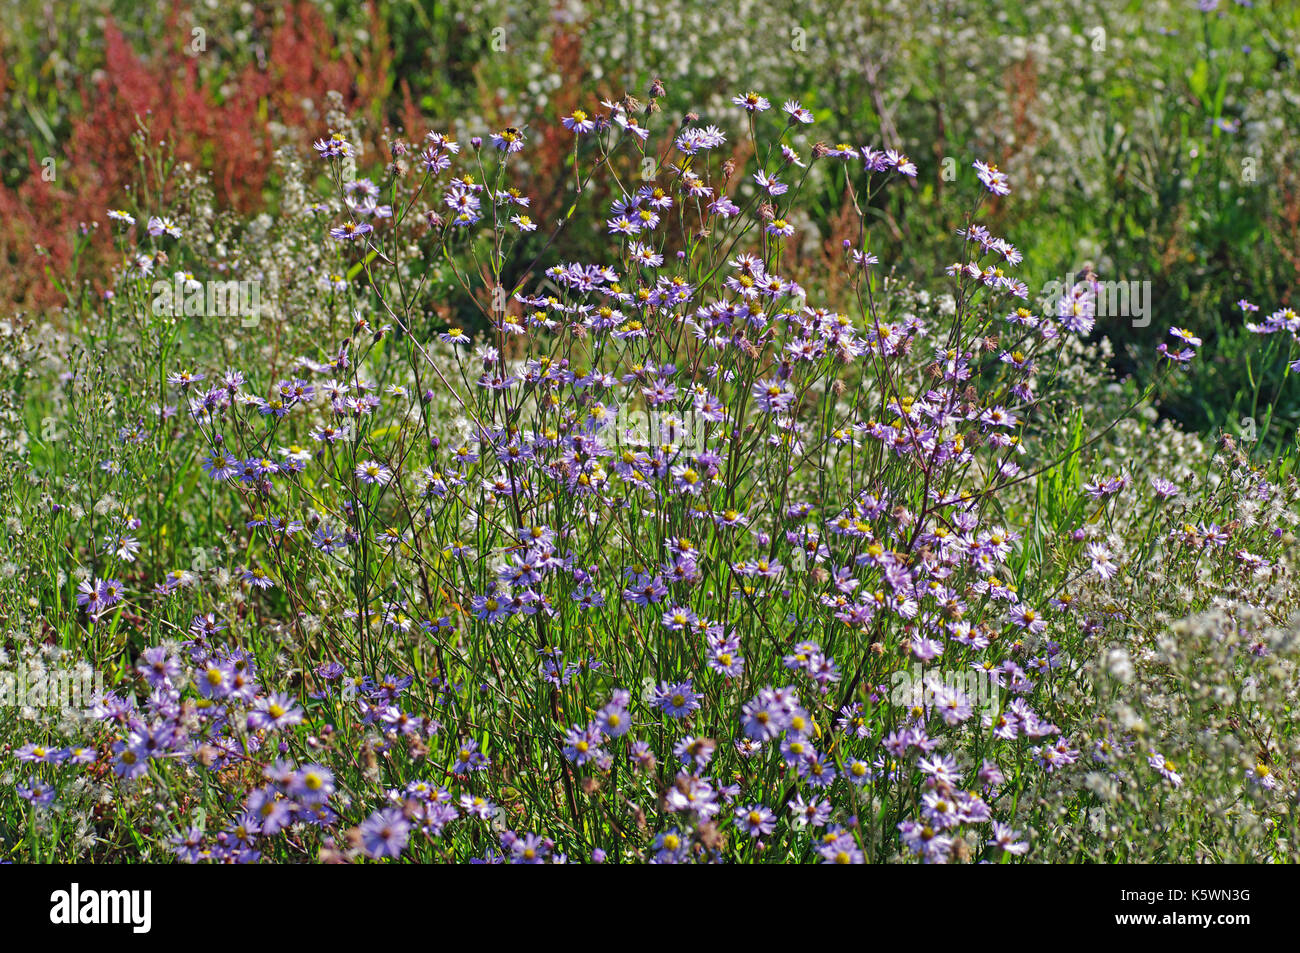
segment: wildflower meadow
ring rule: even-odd
[[[735,16],[697,0],[605,4],[67,3],[45,23],[42,4],[20,0],[0,32],[5,312],[0,323],[0,859],[18,864],[865,864],[1273,864],[1300,860],[1299,345],[1300,211],[1300,9],[1283,0],[1177,2],[741,4]]]

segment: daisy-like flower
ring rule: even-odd
[[[629,115],[621,110],[613,114],[613,120],[616,125],[625,132],[633,136],[641,142],[645,142],[649,134],[649,129],[641,125],[635,117]]]
[[[359,239],[374,229],[369,223],[358,223],[349,221],[330,230],[330,236],[339,241],[351,241]]]
[[[683,682],[672,684],[665,682],[661,683],[655,694],[653,704],[671,717],[681,718],[700,708],[701,697],[694,692],[691,678]]]
[[[830,820],[832,806],[828,800],[806,801],[802,794],[797,794],[788,806],[795,823],[813,827],[824,827]]]
[[[823,859],[823,864],[849,865],[865,863],[865,856],[850,833],[846,831],[842,831],[831,836],[829,830],[826,835],[831,839],[823,839],[817,846],[817,852]]]
[[[1020,835],[1010,827],[997,821],[992,821],[992,837],[987,841],[988,845],[1006,853],[1016,856],[1024,855],[1029,849],[1028,843],[1018,839]]]
[[[273,587],[274,581],[264,570],[259,567],[246,567],[242,573],[243,582],[257,589],[267,589]]]
[[[788,164],[794,165],[800,168],[806,168],[806,164],[801,158],[798,153],[786,145],[782,144],[780,149],[783,160]]]
[[[773,196],[781,195],[788,191],[788,186],[781,182],[774,176],[769,175],[762,171],[753,174],[753,179],[768,195]]]
[[[760,804],[749,804],[751,805],[737,807],[734,812],[738,828],[754,839],[770,834],[775,828],[776,821],[775,816],[771,810]]]
[[[1156,751],[1148,757],[1148,764],[1176,788],[1182,785],[1182,777],[1178,772],[1175,764]]]
[[[1067,331],[1083,335],[1090,333],[1095,325],[1096,317],[1094,296],[1087,286],[1081,285],[1073,289],[1060,298],[1057,305],[1057,316]]]
[[[892,150],[887,150],[885,156],[889,166],[900,174],[915,178],[918,172],[916,165],[903,153]]]
[[[1166,343],[1162,342],[1155,348],[1159,357],[1180,364],[1189,364],[1196,356],[1197,352],[1190,347],[1177,350],[1171,350]],[[1300,370],[1299,362],[1290,366],[1292,371]]]
[[[124,589],[120,581],[113,579],[96,579],[93,583],[87,578],[78,585],[77,604],[84,606],[93,621],[109,608],[121,601]]]
[[[1178,487],[1174,482],[1162,477],[1153,475],[1150,480],[1151,485],[1156,495],[1162,499],[1169,499],[1178,494]]]
[[[860,148],[859,154],[863,161],[864,171],[880,173],[888,171],[891,167],[888,157],[884,151],[869,146]]]
[[[653,247],[640,242],[631,242],[628,248],[628,253],[632,262],[641,267],[648,268],[656,268],[662,266],[664,260],[663,256],[655,251]]]
[[[562,119],[562,125],[577,135],[582,135],[593,131],[596,127],[595,121],[584,111],[576,108],[572,113]]]
[[[590,761],[602,759],[604,753],[599,746],[601,741],[601,730],[594,722],[584,727],[575,726],[567,732],[563,749],[564,756],[580,767]]]
[[[1091,562],[1091,568],[1104,580],[1108,580],[1116,575],[1119,571],[1119,566],[1113,559],[1109,550],[1105,545],[1098,543],[1090,543],[1087,547],[1087,555]]]
[[[511,862],[519,864],[537,865],[545,863],[553,845],[550,841],[536,834],[529,833],[514,839],[510,842]]]
[[[973,163],[979,179],[991,193],[1001,196],[1009,195],[1010,191],[1009,178],[994,165],[978,160]]]
[[[56,793],[52,786],[38,779],[33,779],[27,782],[18,783],[15,789],[19,796],[38,807],[47,807],[53,803]]]
[[[704,769],[712,760],[717,744],[711,739],[687,735],[674,746],[674,753],[680,760],[684,767],[698,771]]]
[[[429,147],[435,151],[444,152],[451,154],[459,154],[460,150],[460,144],[455,140],[450,138],[444,134],[435,131],[431,131],[425,135],[426,141],[430,144]]]
[[[786,383],[776,378],[769,378],[755,383],[752,388],[752,394],[760,411],[767,413],[781,413],[787,411],[793,404],[795,395],[790,391]]]
[[[182,390],[186,390],[207,378],[203,373],[184,370],[170,373],[167,376],[168,383],[178,387]]]
[[[459,804],[466,817],[486,821],[491,820],[496,808],[492,802],[482,797],[466,792],[460,796]]]
[[[303,711],[291,697],[282,693],[277,693],[258,700],[248,718],[249,728],[253,730],[263,729],[277,730],[301,723],[304,716]]]
[[[194,683],[197,690],[203,698],[212,699],[220,699],[226,697],[230,692],[233,686],[234,673],[233,669],[227,662],[211,659],[202,665],[195,674]]]
[[[695,612],[685,607],[673,607],[664,613],[662,620],[664,627],[675,632],[682,632],[692,625],[698,618]]]
[[[334,793],[334,780],[332,772],[318,764],[308,764],[295,771],[287,786],[288,793],[303,803],[313,804],[327,800]]]
[[[165,234],[173,238],[181,238],[181,231],[178,225],[170,218],[154,216],[149,219],[147,225],[147,231],[152,236],[157,237]]]
[[[66,758],[68,753],[65,749],[52,748],[35,743],[28,743],[13,753],[19,762],[31,762],[51,764],[58,764]]]
[[[879,263],[878,257],[871,253],[866,253],[855,249],[850,251],[850,259],[856,267],[864,270]]]
[[[113,744],[112,770],[116,776],[127,779],[136,779],[148,773],[149,755],[143,743],[144,739],[137,733],[133,732],[126,740],[118,741]]]
[[[384,464],[374,460],[364,460],[355,467],[355,476],[364,483],[385,485],[392,479],[392,471]]]
[[[730,198],[724,195],[719,197],[708,205],[707,209],[710,215],[726,218],[734,217],[740,214],[740,208],[733,203]]]
[[[608,704],[598,712],[594,722],[603,733],[611,738],[621,737],[631,729],[632,721],[626,707],[630,700],[630,695],[624,691],[616,691]]]
[[[352,146],[341,133],[333,133],[330,137],[320,139],[313,143],[313,147],[321,158],[332,159],[350,156],[353,152]]]
[[[1275,790],[1279,785],[1277,778],[1269,764],[1260,759],[1247,773],[1247,780],[1253,785],[1261,787],[1267,790]]]
[[[1047,623],[1040,613],[1021,602],[1010,611],[1008,619],[1012,624],[1026,631],[1036,634],[1046,631]]]
[[[370,857],[376,859],[399,857],[408,843],[411,825],[399,808],[387,808],[373,814],[358,827],[362,850]]]
[[[814,117],[811,111],[801,106],[797,101],[789,100],[783,104],[782,109],[790,118],[794,122],[805,124],[810,124],[814,122]]]
[[[511,154],[521,151],[524,147],[525,137],[522,131],[514,127],[508,127],[491,136],[493,144],[498,150]]]
[[[203,460],[201,465],[210,478],[216,481],[225,481],[239,474],[242,468],[243,461],[231,454],[223,450],[216,450]]]
[[[752,113],[765,111],[771,108],[770,101],[756,93],[751,91],[745,94],[736,96],[731,99],[732,103],[739,106]]]
[[[455,774],[466,774],[472,771],[481,771],[487,768],[489,764],[488,760],[479,749],[478,743],[473,740],[466,740],[460,745],[456,753],[451,769]]]
[[[611,234],[626,235],[637,235],[641,230],[641,225],[626,215],[620,215],[610,219],[606,223],[608,229]]]
[[[471,600],[471,610],[476,619],[493,623],[509,617],[513,612],[510,595],[503,592],[491,592],[474,596]]]
[[[980,422],[986,426],[1004,427],[1009,429],[1014,428],[1018,425],[1018,420],[1015,414],[1000,406],[996,406],[987,409],[980,416]]]

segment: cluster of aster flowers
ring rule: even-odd
[[[159,444],[178,449],[201,510],[231,514],[192,532],[227,565],[175,567],[170,543],[124,510],[100,525],[77,597],[89,635],[108,639],[122,620],[155,618],[190,635],[181,647],[159,638],[128,648],[132,671],[96,702],[97,735],[60,744],[27,740],[25,799],[45,809],[57,795],[54,773],[102,760],[122,785],[157,785],[173,793],[162,842],[182,860],[245,861],[313,852],[322,859],[739,861],[998,860],[1032,855],[1027,802],[1047,783],[1078,792],[1083,769],[1141,757],[1132,731],[1097,738],[1069,706],[1085,658],[1117,623],[1105,593],[1131,561],[1104,531],[1147,483],[1104,461],[1079,485],[1050,482],[1096,439],[1057,434],[1053,369],[1071,361],[1097,323],[1097,278],[1088,275],[1043,309],[1031,308],[1017,247],[976,220],[982,201],[1010,194],[1007,174],[975,161],[972,188],[981,199],[959,233],[961,258],[946,269],[952,295],[929,304],[881,277],[868,230],[834,247],[844,295],[818,301],[793,262],[801,168],[842,161],[852,202],[917,172],[903,153],[847,144],[797,154],[790,132],[814,119],[804,107],[744,92],[732,102],[768,149],[738,150],[718,126],[689,115],[655,151],[651,108],[611,100],[567,116],[579,200],[599,176],[613,193],[589,214],[610,245],[605,261],[551,261],[515,280],[506,263],[536,225],[511,175],[530,138],[515,127],[466,145],[430,132],[420,152],[400,143],[383,182],[340,174],[356,151],[341,134],[315,144],[340,194],[302,214],[356,304],[344,337],[273,366],[172,366],[152,414],[120,432],[103,478],[127,482]],[[1239,570],[1262,579],[1279,564],[1280,535],[1245,534],[1208,509],[1144,540],[1192,560],[1230,554]],[[410,251],[443,256],[474,300],[491,300],[478,331],[424,327]],[[224,794],[200,824],[183,792],[196,775]],[[1171,762],[1151,754],[1144,782],[1182,783]],[[1177,328],[1170,364],[1187,364],[1200,340]],[[1179,487],[1162,476],[1149,484],[1172,518]],[[1036,579],[1029,556],[1050,550],[1053,578]],[[620,161],[653,171],[624,188]],[[128,248],[122,287],[143,279]]]

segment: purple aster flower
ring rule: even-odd
[[[248,725],[251,730],[265,729],[270,730],[279,730],[302,722],[304,715],[296,701],[286,694],[276,693],[259,699],[248,716]]]
[[[678,683],[661,682],[655,694],[653,704],[672,717],[679,718],[684,717],[700,707],[701,697],[694,692],[691,678]]]
[[[775,828],[776,821],[775,816],[771,810],[759,803],[736,808],[734,813],[737,821],[737,827],[755,839],[772,833]]]
[[[398,808],[387,808],[374,813],[359,825],[359,830],[362,849],[366,855],[374,859],[391,858],[398,858],[408,844],[411,824]]]

